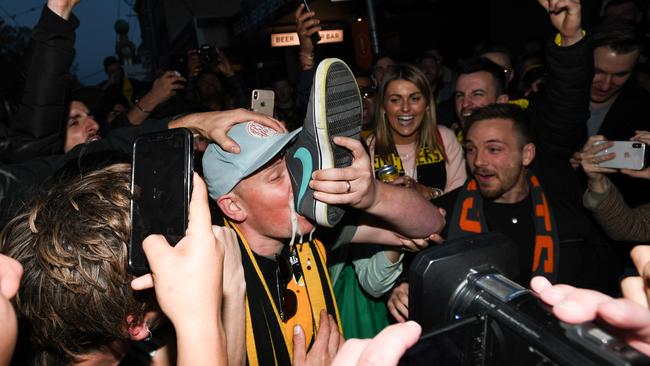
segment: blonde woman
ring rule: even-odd
[[[415,66],[408,64],[397,64],[387,73],[378,91],[376,106],[377,127],[374,133],[370,135],[367,142],[372,155],[376,172],[386,165],[394,165],[400,176],[391,183],[415,189],[428,199],[435,198],[462,185],[467,177],[463,152],[453,132],[446,127],[437,125],[435,115],[435,103],[430,86],[424,74]]]
[[[400,176],[390,182],[411,189],[415,189],[427,199],[432,199],[463,185],[467,176],[462,148],[451,130],[436,123],[435,103],[428,80],[418,68],[409,64],[397,64],[386,72],[375,99],[375,115],[377,127],[367,140],[374,163],[375,173],[388,164],[395,167]],[[363,250],[351,248],[341,274],[335,284],[335,292],[347,336],[373,336],[389,323],[386,305],[382,296],[389,291],[404,269],[402,251],[384,250],[378,246],[374,247],[364,246]],[[419,244],[409,246],[413,250],[427,246],[421,240]]]

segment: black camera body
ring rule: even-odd
[[[199,56],[202,65],[206,67],[211,67],[218,63],[218,57],[215,48],[207,43],[200,46],[196,51]]]
[[[517,246],[500,233],[487,233],[448,241],[442,245],[429,248],[416,256],[409,274],[409,317],[423,326],[423,334],[418,343],[408,351],[402,359],[399,365],[650,365],[650,359],[593,323],[572,325],[559,321],[551,312],[549,308],[529,290],[512,281],[508,277],[517,276]]]

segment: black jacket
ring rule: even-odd
[[[65,170],[65,174],[77,174],[81,171],[88,171],[103,165],[116,162],[131,162],[132,145],[135,138],[142,134],[160,131],[166,129],[169,121],[168,120],[150,121],[138,126],[131,126],[114,130],[106,139],[79,145],[65,154],[50,155],[32,159],[25,162],[0,166],[0,229],[27,203],[37,194],[43,191]]]
[[[598,133],[605,136],[609,140],[628,140],[635,135],[635,130],[650,130],[650,114],[648,111],[648,105],[650,102],[650,93],[637,84],[634,74],[623,87],[621,93],[611,106],[605,117]],[[620,173],[610,174],[609,177],[623,195],[627,204],[633,207],[645,203],[650,202],[650,182],[644,179],[634,178],[628,176]]]
[[[45,6],[32,36],[32,43],[31,56],[28,62],[27,77],[20,107],[15,117],[11,122],[9,134],[10,142],[10,153],[9,162],[16,163],[22,162],[36,157],[62,153],[66,129],[66,116],[68,99],[69,70],[74,57],[75,30],[80,23],[73,13],[67,21],[57,15]]]

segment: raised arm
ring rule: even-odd
[[[66,20],[69,20],[72,13],[72,9],[78,4],[80,0],[49,0],[47,3],[47,7],[60,17]]]
[[[395,231],[409,238],[426,238],[435,233],[439,232],[445,224],[444,218],[439,210],[416,191],[379,182],[374,177],[369,157],[361,143],[353,139],[342,137],[336,137],[333,142],[352,151],[353,161],[351,167],[327,169],[314,172],[309,186],[315,190],[314,197],[319,200],[331,204],[343,204],[359,209],[389,224]]]
[[[15,117],[10,124],[9,136],[11,143],[11,162],[17,163],[41,156],[62,153],[65,135],[67,102],[65,98],[69,77],[69,70],[74,57],[75,30],[80,23],[71,11],[80,0],[49,0],[43,11],[32,36],[31,56],[28,61],[27,76],[20,107]]]
[[[531,105],[530,109],[533,130],[538,146],[546,151],[555,153],[564,160],[568,160],[574,152],[580,148],[586,135],[586,122],[589,116],[590,87],[593,75],[593,53],[587,42],[583,41],[584,35],[581,24],[581,6],[578,0],[539,0],[540,4],[548,11],[550,20],[560,35],[549,42],[546,51],[548,70],[548,76],[545,83],[545,89]]]
[[[127,118],[130,124],[137,125],[143,123],[158,106],[171,98],[184,89],[184,84],[187,80],[176,71],[167,71],[155,80],[150,90],[131,107],[127,114]]]
[[[224,331],[222,320],[223,275],[225,246],[236,243],[235,234],[226,229],[214,233],[211,229],[211,218],[208,205],[207,189],[203,180],[194,173],[194,187],[190,203],[188,228],[185,237],[174,247],[170,246],[162,235],[150,235],[143,241],[143,247],[151,269],[151,273],[133,280],[132,287],[136,290],[154,287],[157,299],[161,308],[171,321],[176,332],[178,349],[178,365],[227,365],[226,337]]]

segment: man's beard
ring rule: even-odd
[[[484,199],[492,201],[497,199],[501,197],[506,191],[503,187],[503,185],[502,185],[495,189],[485,189],[479,184],[478,186],[480,194]]]
[[[525,168],[522,167],[511,175],[502,174],[500,175],[495,172],[490,170],[480,169],[475,170],[472,174],[476,180],[479,191],[483,198],[489,200],[496,200],[500,198],[511,190],[515,188],[522,174],[525,174]],[[490,184],[488,189],[480,184],[480,179],[476,178],[476,174],[493,174],[492,180],[495,180],[497,184]]]

